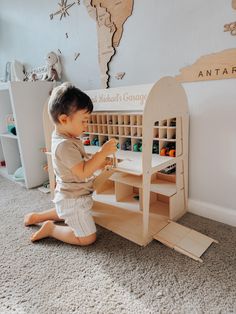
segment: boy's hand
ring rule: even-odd
[[[107,166],[112,166],[113,164],[112,160],[108,159],[106,159],[103,164],[99,167],[99,169],[103,169]]]
[[[105,166],[112,166],[113,165],[113,161],[110,159],[105,161]]]
[[[116,139],[110,139],[110,140],[103,144],[102,149],[101,147],[101,151],[105,154],[105,156],[111,155],[109,154],[114,154],[117,150],[117,145],[116,147],[117,142]]]

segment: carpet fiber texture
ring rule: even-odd
[[[236,240],[236,230],[232,227],[187,213],[179,222],[184,225],[192,228],[218,240],[220,244],[213,244],[203,255],[204,262],[200,263],[176,252],[155,241],[143,248],[102,228],[98,227],[98,239],[94,244],[88,247],[79,247],[65,244],[53,239],[45,239],[33,245],[28,238],[40,226],[23,227],[23,218],[26,213],[33,211],[41,211],[52,206],[49,195],[43,194],[36,189],[28,191],[16,184],[0,177],[0,305],[0,314],[16,313],[37,314],[59,314],[70,313],[91,314],[100,313],[104,314],[155,313],[236,313],[236,258],[235,254]]]

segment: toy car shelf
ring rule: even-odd
[[[199,261],[202,254],[214,240],[188,228],[182,226],[174,222],[178,219],[187,211],[188,189],[188,140],[189,118],[187,99],[183,87],[174,78],[166,77],[154,84],[114,88],[103,90],[86,91],[93,101],[94,109],[89,122],[87,131],[84,135],[86,139],[85,149],[87,154],[92,155],[97,152],[105,141],[111,138],[116,138],[119,148],[116,154],[118,163],[113,174],[94,194],[93,214],[96,223],[140,245],[144,246],[155,239]],[[46,107],[44,119],[46,130],[50,129],[48,125],[49,121]],[[46,144],[50,149],[50,132],[46,132]],[[51,182],[55,178],[51,175]]]

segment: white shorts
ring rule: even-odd
[[[96,227],[91,213],[91,209],[93,204],[93,200],[91,195],[86,195],[80,197],[76,199],[64,199],[60,201],[55,203],[56,212],[59,218],[63,219],[68,226],[71,227],[77,237],[85,237],[90,235],[96,232]]]

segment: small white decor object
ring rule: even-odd
[[[61,65],[59,57],[55,52],[52,51],[48,53],[46,57],[47,68],[47,72],[45,76],[44,75],[44,80],[53,81],[57,81],[61,79],[61,71],[62,73]]]

